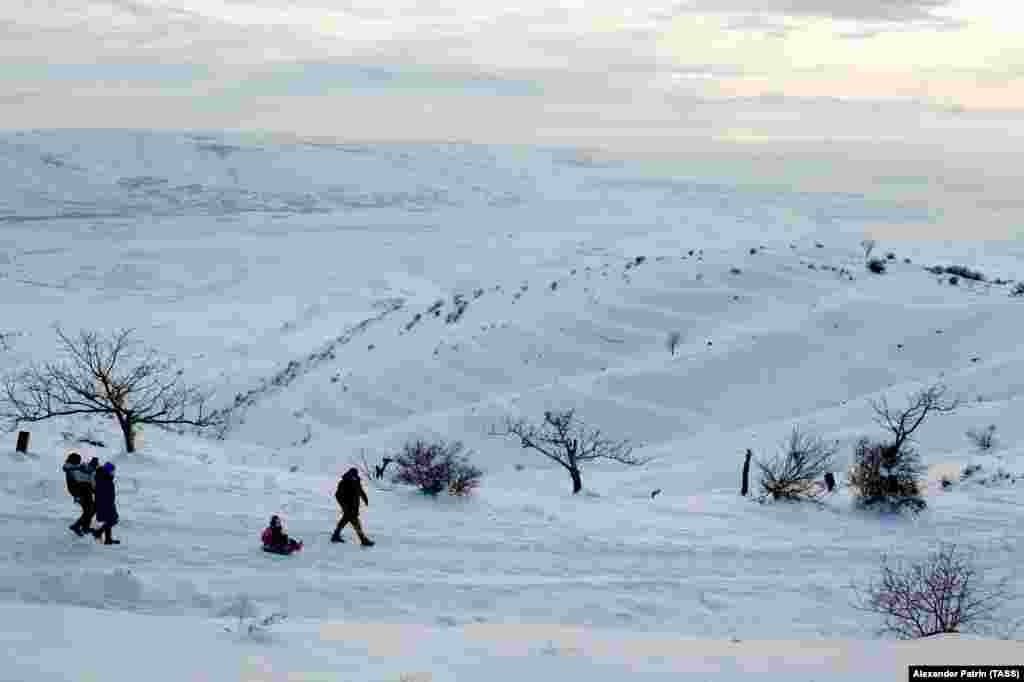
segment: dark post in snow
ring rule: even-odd
[[[30,433],[26,431],[19,431],[16,444],[16,451],[20,453],[27,453],[28,447],[29,445]]]
[[[746,452],[742,475],[741,496],[746,496],[748,492],[748,487],[750,464],[752,453],[749,447]]]
[[[824,478],[825,482],[828,492],[832,492],[834,489],[836,484],[834,476],[832,472],[826,472]]]

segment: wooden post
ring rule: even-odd
[[[20,453],[27,453],[30,437],[30,433],[26,431],[19,431],[17,438],[16,451]]]
[[[741,492],[740,494],[745,497],[748,493],[749,485],[748,486],[749,478],[750,462],[752,455],[751,449],[747,449],[742,474]]]
[[[832,472],[826,472],[824,478],[825,482],[828,492],[832,492],[834,489],[836,484],[834,476]]]

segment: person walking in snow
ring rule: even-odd
[[[105,545],[120,544],[119,540],[111,539],[111,528],[118,523],[119,518],[116,507],[116,497],[114,481],[114,464],[108,461],[96,471],[95,480],[95,492],[96,518],[103,525],[99,528],[92,530],[93,535],[98,539],[103,536]]]
[[[344,474],[338,485],[335,497],[342,511],[342,517],[338,523],[331,538],[331,542],[344,542],[340,533],[347,524],[351,523],[363,546],[372,546],[376,544],[365,535],[359,517],[360,497],[368,507],[368,499],[360,481],[358,469],[352,467]]]
[[[81,537],[92,530],[91,525],[93,516],[95,512],[94,495],[94,476],[96,468],[92,461],[87,465],[82,465],[81,456],[77,453],[70,453],[63,466],[68,492],[81,507],[82,512],[77,521],[68,528]]]

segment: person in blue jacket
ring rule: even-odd
[[[114,540],[111,536],[111,528],[118,523],[119,518],[116,506],[116,497],[114,481],[114,463],[107,462],[95,472],[95,496],[96,518],[102,525],[92,531],[94,536],[98,539],[103,536],[105,545],[120,544],[120,540]]]

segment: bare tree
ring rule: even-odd
[[[792,431],[782,446],[782,451],[771,460],[766,462],[758,460],[757,464],[761,474],[760,484],[764,495],[777,499],[817,499],[825,492],[819,481],[830,468],[838,446],[826,442],[817,436],[801,432],[797,426]]]
[[[632,466],[638,466],[648,463],[651,459],[636,457],[627,441],[617,441],[605,438],[600,430],[588,428],[576,418],[574,409],[560,412],[545,411],[543,424],[533,425],[523,420],[506,419],[503,430],[493,430],[491,435],[516,437],[524,449],[533,449],[563,467],[570,474],[574,495],[583,490],[581,464],[597,460],[609,460]]]
[[[7,406],[2,414],[12,429],[22,424],[75,415],[106,415],[115,417],[122,431],[127,452],[134,452],[137,429],[140,425],[151,424],[165,428],[186,425],[202,428],[217,426],[217,418],[206,411],[207,394],[182,382],[183,371],[151,349],[140,349],[138,343],[132,339],[133,330],[120,330],[105,338],[93,331],[81,331],[76,338],[69,337],[59,328],[55,331],[67,359],[27,368],[4,378],[0,402]]]
[[[969,429],[966,433],[969,440],[974,444],[976,448],[982,451],[989,451],[995,446],[996,442],[995,435],[996,427],[993,423],[983,429],[974,428]]]
[[[942,633],[959,633],[963,629],[986,633],[994,631],[1003,621],[997,617],[999,609],[1013,597],[1005,579],[990,585],[984,584],[980,573],[967,558],[957,552],[955,545],[944,545],[923,562],[891,567],[883,554],[880,577],[861,588],[854,584],[854,608],[883,616],[885,620],[879,634],[894,635],[901,639],[919,638]]]
[[[877,243],[876,240],[870,239],[864,239],[860,244],[864,251],[865,261],[868,261],[872,252],[876,246]]]
[[[673,331],[668,333],[666,340],[666,346],[671,355],[674,356],[681,341],[681,333],[678,331]]]
[[[961,405],[959,400],[947,397],[948,388],[940,383],[921,390],[908,397],[908,407],[898,410],[891,408],[884,396],[879,400],[870,402],[875,414],[875,422],[893,435],[891,446],[898,452],[903,450],[905,445],[913,440],[912,436],[929,414],[936,413],[941,414],[954,412]]]

